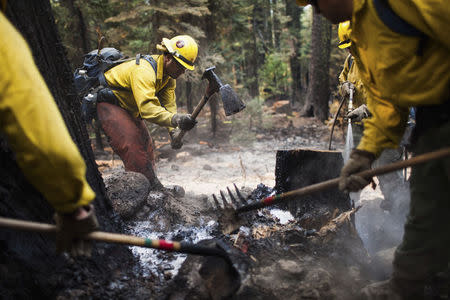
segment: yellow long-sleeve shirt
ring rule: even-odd
[[[344,67],[339,76],[339,81],[341,84],[345,82],[351,82],[355,87],[355,93],[353,97],[353,104],[354,108],[356,108],[363,104],[366,104],[367,100],[366,92],[360,77],[357,66],[354,62],[350,64],[350,60],[353,59],[351,54],[349,54],[346,59],[344,63]],[[344,91],[340,90],[341,96]]]
[[[27,43],[1,12],[0,14],[0,64],[1,68],[0,77],[0,130],[5,133],[9,144],[15,154],[18,164],[29,181],[49,202],[59,212],[72,212],[78,207],[88,204],[95,198],[95,194],[87,182],[85,177],[86,167],[76,145],[72,140],[56,104],[34,62]]]
[[[123,63],[105,72],[105,77],[108,84],[113,87],[122,87],[130,91],[112,90],[119,100],[120,106],[130,112],[133,116],[148,120],[156,124],[172,129],[171,121],[173,116],[177,110],[175,93],[176,81],[168,76],[163,76],[163,55],[154,55],[153,57],[157,63],[157,75],[150,63],[141,57],[139,65],[133,60]]]
[[[450,6],[448,0],[389,0],[392,9],[403,19],[426,34],[428,38],[422,56],[416,54],[421,39],[395,33],[388,28],[378,16],[372,0],[354,0],[354,10],[351,25],[352,30],[351,37],[352,42],[351,51],[355,58],[362,81],[368,93],[367,104],[373,116],[365,121],[365,128],[364,135],[358,148],[371,152],[378,156],[384,148],[395,148],[400,140],[407,122],[409,107],[438,104],[442,103],[450,98],[450,39],[448,38],[450,21]]]

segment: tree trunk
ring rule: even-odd
[[[322,121],[326,120],[328,117],[328,101],[330,96],[329,77],[329,64],[331,47],[330,43],[331,37],[331,24],[324,18],[316,13],[313,14],[312,37],[311,60],[310,62],[309,83],[306,102],[302,110],[302,115],[307,116],[313,116]]]
[[[113,245],[101,244],[94,245],[93,259],[85,259],[74,265],[64,256],[55,254],[54,238],[34,233],[26,233],[0,229],[0,294],[7,299],[14,298],[53,298],[71,284],[84,291],[93,282],[105,284],[112,279],[113,267],[120,263],[131,263],[130,270],[135,264],[131,253],[127,248]],[[79,98],[77,99],[72,80],[72,73],[55,25],[49,1],[16,0],[8,2],[7,16],[26,39],[32,51],[36,63],[52,93],[73,138],[86,162],[87,168],[86,178],[97,194],[97,198],[94,202],[101,229],[107,231],[121,231],[122,226],[114,216],[110,201],[106,197],[104,184],[96,165],[84,123],[81,118]],[[51,223],[53,210],[45,200],[27,181],[18,167],[6,141],[2,139],[0,143],[0,216]]]
[[[218,102],[217,97],[219,96],[212,96],[211,99],[208,100],[210,106],[211,114],[210,118],[211,123],[211,127],[213,136],[214,138],[216,136],[217,126],[217,120],[218,106]]]
[[[303,9],[298,6],[294,1],[287,0],[285,1],[287,14],[291,19],[287,24],[290,34],[291,40],[290,40],[292,51],[289,60],[292,81],[291,86],[291,95],[290,99],[291,103],[291,107],[298,107],[301,101],[302,87],[302,83],[301,76],[302,72],[300,59],[301,39],[300,31],[301,29],[301,24],[300,20]]]
[[[68,24],[70,26],[69,31],[73,33],[70,36],[70,45],[75,48],[69,53],[71,57],[71,62],[78,66],[83,62],[83,55],[87,53],[92,50],[88,36],[85,20],[79,5],[76,0],[62,0],[60,5],[64,6],[68,10],[70,18]]]

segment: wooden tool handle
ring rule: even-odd
[[[205,94],[199,103],[198,103],[193,112],[191,115],[194,120],[195,120],[198,115],[203,108],[204,106],[207,102],[209,98]],[[181,130],[177,135],[173,137],[173,143],[176,144],[180,144],[184,136],[187,132],[188,131]]]
[[[268,197],[260,201],[243,206],[236,209],[237,213],[253,210],[272,205],[285,201],[290,200],[294,197],[302,196],[325,190],[334,187],[338,186],[339,178],[340,177],[314,184],[277,195]],[[404,160],[389,164],[373,169],[354,174],[368,179],[372,177],[381,175],[405,168],[431,161],[432,160],[438,159],[450,156],[450,146],[442,149],[435,151],[419,155],[410,159]]]
[[[220,256],[229,259],[223,250],[216,248],[201,246],[189,243],[161,240],[156,240],[129,235],[104,232],[99,231],[95,231],[83,236],[84,239],[103,242],[150,248],[161,250],[172,251],[189,254],[206,255],[211,255]],[[38,232],[48,234],[55,234],[58,228],[54,225],[34,222],[18,220],[8,218],[0,217],[0,227],[24,231]]]

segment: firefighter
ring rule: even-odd
[[[350,111],[346,116],[352,120],[353,143],[356,148],[362,137],[364,127],[363,123],[365,119],[369,118],[371,115],[366,105],[367,99],[366,91],[359,74],[357,65],[354,62],[354,58],[350,52],[344,63],[344,66],[339,78],[340,83],[339,90],[343,98],[350,94],[350,89],[353,89],[353,101],[352,106],[357,108]],[[408,203],[409,199],[407,195],[408,185],[405,181],[400,172],[393,172],[377,177],[385,200],[380,203],[380,207],[384,210],[389,211],[395,211],[396,217],[399,217],[398,221],[403,222],[404,217],[403,208],[405,203]],[[401,160],[403,156],[403,147],[398,147],[395,149],[385,149],[373,165],[375,167],[395,162]],[[351,45],[350,34],[351,34],[350,21],[340,22],[338,29],[338,36],[340,41],[338,45],[340,49],[349,49]],[[397,199],[397,209],[393,209],[394,201],[396,197],[402,199]],[[359,192],[356,197],[355,201],[359,200]],[[396,215],[400,212],[400,216]]]
[[[362,135],[363,126],[362,121],[370,116],[370,113],[367,108],[366,103],[366,92],[361,81],[356,64],[354,64],[354,59],[350,52],[344,63],[344,67],[339,76],[339,91],[342,97],[348,97],[351,89],[353,92],[352,107],[350,112],[346,116],[352,120],[352,127],[354,139],[354,145],[358,145]],[[340,41],[338,45],[339,49],[349,49],[351,42],[349,38],[350,34],[350,21],[339,23],[338,32],[338,36]],[[356,110],[352,108],[357,107]]]
[[[416,107],[416,124],[412,137],[411,148],[414,156],[450,145],[450,42],[447,29],[450,22],[450,6],[446,0],[427,1],[411,0],[382,1],[378,0],[296,0],[301,5],[312,4],[329,20],[334,23],[351,20],[350,50],[353,54],[362,80],[368,94],[367,105],[373,116],[366,120],[362,139],[341,171],[340,189],[350,191],[358,191],[370,182],[366,179],[353,174],[371,168],[372,163],[384,149],[397,147],[406,127],[410,107]],[[367,286],[363,291],[364,295],[372,299],[401,297],[409,299],[422,299],[424,294],[424,288],[432,278],[445,278],[450,258],[450,200],[450,159],[446,158],[412,167],[410,182],[410,207],[402,243],[398,247],[394,255],[392,279]]]
[[[193,38],[187,35],[180,35],[170,39],[164,38],[157,48],[162,54],[137,57],[136,61],[132,60],[120,64],[105,72],[104,76],[108,87],[98,92],[97,105],[97,115],[113,149],[121,158],[124,163],[126,170],[142,173],[147,177],[153,189],[159,189],[163,188],[155,173],[155,158],[152,139],[144,122],[147,121],[167,128],[172,141],[172,147],[178,149],[182,145],[175,145],[172,138],[174,136],[176,127],[182,130],[191,130],[197,122],[188,114],[178,114],[175,98],[176,79],[188,70],[194,70],[194,63],[197,57],[198,47]]]
[[[73,255],[90,255],[91,249],[91,242],[76,239],[76,237],[94,230],[99,226],[97,221],[92,203],[96,195],[85,179],[86,167],[77,147],[71,138],[56,104],[33,60],[31,52],[25,40],[1,12],[0,14],[0,34],[2,38],[0,44],[0,64],[2,68],[0,75],[0,131],[5,134],[8,143],[15,154],[17,162],[27,179],[47,200],[56,209],[55,218],[58,228],[56,246],[57,252],[67,251]]]

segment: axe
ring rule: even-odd
[[[221,81],[215,72],[214,73],[215,65],[206,69],[202,75],[202,79],[206,79],[209,81],[207,91],[200,102],[196,106],[192,114],[192,118],[195,119],[198,115],[208,100],[214,93],[219,92],[223,103],[223,107],[226,115],[227,116],[237,113],[241,111],[246,107],[243,101],[238,98],[237,94],[233,90],[229,84],[223,85]],[[181,130],[178,134],[173,137],[172,142],[175,145],[181,145],[182,139],[187,131]]]

